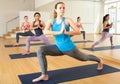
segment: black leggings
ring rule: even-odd
[[[34,36],[34,34],[30,31],[26,31],[28,32],[18,32],[16,35],[16,42],[19,43],[19,36]]]
[[[85,41],[85,31],[81,31],[81,33],[83,34],[83,38]]]

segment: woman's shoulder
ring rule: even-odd
[[[71,19],[73,18],[66,17],[65,20],[66,24],[69,25],[72,23],[73,23],[75,22]]]
[[[66,17],[64,17],[66,21],[73,21],[72,18]]]
[[[42,23],[44,23],[44,21],[42,20],[39,21]]]
[[[52,18],[48,20],[47,23],[51,23],[52,24],[55,19],[56,18]]]
[[[108,21],[104,21],[103,24],[108,24]]]
[[[108,22],[106,23],[110,22],[106,20],[103,22]]]
[[[25,22],[23,22],[20,24],[24,25]]]

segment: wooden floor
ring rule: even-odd
[[[40,66],[39,66],[37,57],[21,59],[17,59],[13,60],[9,58],[9,54],[13,54],[22,53],[25,51],[25,47],[19,47],[5,48],[4,45],[7,44],[13,44],[15,43],[15,39],[6,39],[0,38],[0,84],[21,84],[19,79],[18,76],[18,75],[23,74],[27,74],[36,72],[40,72]],[[83,52],[86,54],[92,54],[102,58],[104,61],[104,63],[109,65],[120,69],[120,49],[112,50],[96,51],[92,52],[90,51],[84,50],[81,48],[89,47],[94,43],[76,43],[75,45]],[[68,68],[72,67],[85,65],[90,64],[96,63],[94,62],[89,62],[91,61],[86,62],[82,62],[72,58],[68,56],[59,56],[55,57],[49,56],[47,57],[48,63],[48,70],[52,70]],[[70,81],[62,83],[59,84],[120,84],[120,72],[115,72],[117,73],[111,73],[109,74],[92,77],[78,80]],[[100,35],[97,35],[89,34],[85,37],[89,40],[93,40],[95,41],[99,39],[100,37]],[[120,45],[120,36],[118,35],[114,35],[114,45]],[[110,46],[110,43],[108,38],[107,40],[100,44],[99,46]],[[77,41],[78,41],[82,40],[82,36],[79,35],[77,36],[72,37],[72,40]],[[40,46],[31,46],[31,52],[36,52],[36,49]],[[25,39],[20,39],[20,43],[25,43]],[[52,37],[48,38],[53,42],[53,38]]]

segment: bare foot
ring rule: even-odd
[[[98,64],[97,70],[102,70],[103,68],[103,60],[101,58],[100,61]]]
[[[47,81],[49,79],[48,75],[41,75],[41,76],[32,80],[32,82],[35,82],[33,83],[41,81],[44,80],[42,81]]]
[[[23,55],[29,55],[31,53],[28,51],[22,54]]]
[[[16,47],[19,46],[19,43],[17,43],[12,46]]]
[[[94,51],[95,47],[94,49],[94,45],[91,46],[92,51]]]
[[[111,48],[114,48],[114,45],[112,43]]]
[[[91,48],[94,48],[94,45],[92,45]]]
[[[84,39],[83,41],[86,42],[88,41]]]

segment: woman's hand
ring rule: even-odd
[[[62,24],[61,31],[58,33],[61,34],[63,33],[65,29],[65,25],[63,21]]]
[[[44,29],[43,25],[40,25],[37,27],[43,30]]]
[[[35,28],[34,26],[34,29],[38,29],[39,27],[39,26],[38,24]]]
[[[110,29],[113,25],[113,24],[112,22],[110,25]]]
[[[66,31],[65,27],[64,29],[64,34],[71,35],[76,35],[80,34],[79,30],[72,19],[68,18],[66,20],[66,24],[70,26],[73,30],[71,31]]]
[[[68,34],[67,33],[65,26],[65,23],[63,22],[62,24],[63,28],[64,29],[62,29],[64,34]]]

